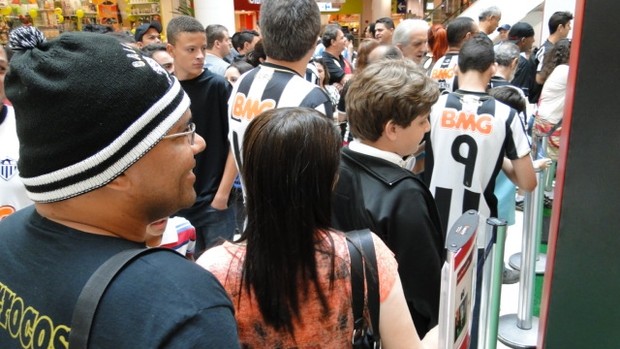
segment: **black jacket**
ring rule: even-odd
[[[394,253],[399,265],[399,273],[408,305],[418,333],[421,338],[438,323],[440,291],[441,268],[445,260],[444,245],[445,241],[434,200],[426,185],[413,173],[385,160],[355,152],[343,147],[340,168],[340,176],[334,193],[333,212],[333,223],[336,228],[343,231],[365,228],[369,228],[380,237]]]

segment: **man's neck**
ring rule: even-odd
[[[211,50],[207,49],[205,52],[207,53],[205,54],[209,54],[217,57],[221,59],[223,59],[223,56],[220,55],[219,52],[215,51],[216,50]]]
[[[562,37],[556,33],[554,33],[549,36],[547,40],[553,44],[557,43],[558,41],[562,39]]]
[[[35,208],[40,215],[54,222],[85,233],[114,237],[137,242],[143,242],[145,238],[147,224],[139,221],[136,217],[126,216],[121,224],[117,224],[118,220],[107,218],[100,215],[87,215],[88,210],[81,211],[74,205],[55,205],[58,203],[47,204],[35,203]]]
[[[265,62],[285,67],[290,69],[294,71],[302,77],[304,77],[306,73],[306,69],[314,50],[310,50],[302,59],[293,62],[275,59],[271,57],[267,56]]]
[[[175,71],[175,75],[179,81],[183,81],[190,80],[194,79],[201,75],[204,71],[204,69],[200,71],[200,73],[196,75],[196,74],[188,72],[179,71],[177,68]]]
[[[451,53],[456,53],[457,53],[457,55],[460,50],[460,46],[449,46],[447,52],[446,50],[446,54]]]
[[[487,87],[490,80],[490,74],[486,73],[480,73],[476,71],[470,71],[466,73],[460,73],[458,76],[458,81],[459,89],[474,92],[486,92]]]

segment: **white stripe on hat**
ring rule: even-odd
[[[175,78],[172,86],[163,97],[152,106],[109,145],[91,157],[65,168],[40,176],[29,178],[21,178],[26,187],[31,186],[38,186],[51,184],[79,174],[98,165],[113,156],[125,145],[132,140],[138,132],[142,130],[156,117],[178,97],[179,93],[183,93],[183,99],[170,114],[140,142],[131,150],[103,172],[78,183],[74,183],[63,188],[48,192],[36,193],[28,191],[28,195],[31,200],[38,202],[50,202],[62,200],[79,195],[102,186],[108,183],[119,175],[139,159],[158,143],[166,133],[181,117],[189,107],[190,103],[189,98],[182,90],[179,81]]]

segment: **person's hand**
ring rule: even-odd
[[[547,169],[552,164],[552,160],[548,158],[540,158],[542,159],[535,160],[533,161],[533,165],[534,169],[538,169],[543,170]]]
[[[211,207],[212,207],[217,210],[224,210],[228,208],[228,197],[222,196],[218,196],[217,193],[211,203]]]

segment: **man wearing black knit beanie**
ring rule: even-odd
[[[193,203],[196,195],[193,189],[195,155],[205,149],[204,139],[196,134],[189,109],[189,100],[179,83],[154,61],[112,37],[82,32],[67,33],[45,43],[32,27],[21,27],[12,34],[10,44],[15,53],[5,80],[6,92],[15,109],[17,134],[20,142],[19,174],[34,205],[16,212],[0,222],[0,340],[0,348],[30,347],[67,348],[87,318],[75,316],[76,302],[86,283],[99,267],[117,253],[143,248],[147,225]],[[137,348],[238,347],[235,322],[230,301],[222,287],[211,274],[174,253],[158,250],[137,258],[120,271],[104,293],[93,315],[88,348]]]

